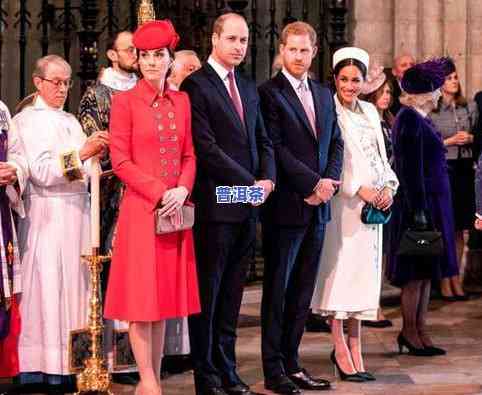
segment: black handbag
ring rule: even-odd
[[[384,224],[388,223],[391,217],[391,210],[389,209],[385,211],[375,208],[371,203],[366,203],[363,207],[361,213],[361,221],[365,224]]]
[[[434,257],[442,255],[444,251],[444,245],[441,232],[435,231],[420,231],[408,229],[405,232],[402,237],[397,251],[397,255],[412,256],[419,256]]]

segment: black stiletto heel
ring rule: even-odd
[[[335,376],[337,371],[342,381],[355,382],[363,382],[367,380],[361,376],[357,371],[357,373],[349,374],[345,373],[340,367],[336,359],[335,355],[335,351],[333,350],[330,357],[333,364],[334,364],[335,370]]]

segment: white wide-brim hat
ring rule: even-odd
[[[369,66],[369,54],[364,50],[360,48],[354,47],[345,47],[337,50],[333,55],[333,70],[338,63],[346,59],[355,59],[359,61],[364,64],[367,70]]]

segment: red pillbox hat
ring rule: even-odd
[[[176,47],[180,39],[173,26],[170,20],[166,19],[167,20],[156,20],[144,23],[144,24],[137,28],[133,36],[133,43],[136,48],[140,50],[150,50],[164,48],[166,47],[173,51]]]

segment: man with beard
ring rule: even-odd
[[[119,92],[125,91],[133,88],[137,81],[137,53],[132,41],[132,33],[127,31],[121,31],[107,43],[107,57],[109,61],[109,67],[104,69],[95,85],[87,89],[80,102],[78,117],[85,133],[89,136],[98,131],[108,131],[112,96]],[[105,321],[104,343],[110,369],[115,373],[113,377],[114,381],[123,384],[137,384],[137,376],[131,373],[136,371],[134,359],[128,341],[123,341],[128,335],[128,323],[115,321]],[[122,196],[123,186],[120,180],[113,174],[108,175],[102,178],[101,196],[101,251],[102,255],[108,255],[111,249],[116,227],[119,204]],[[101,161],[102,168],[104,172],[111,170],[110,158],[107,154]],[[103,292],[107,284],[110,263],[107,263],[103,272],[102,278]]]

